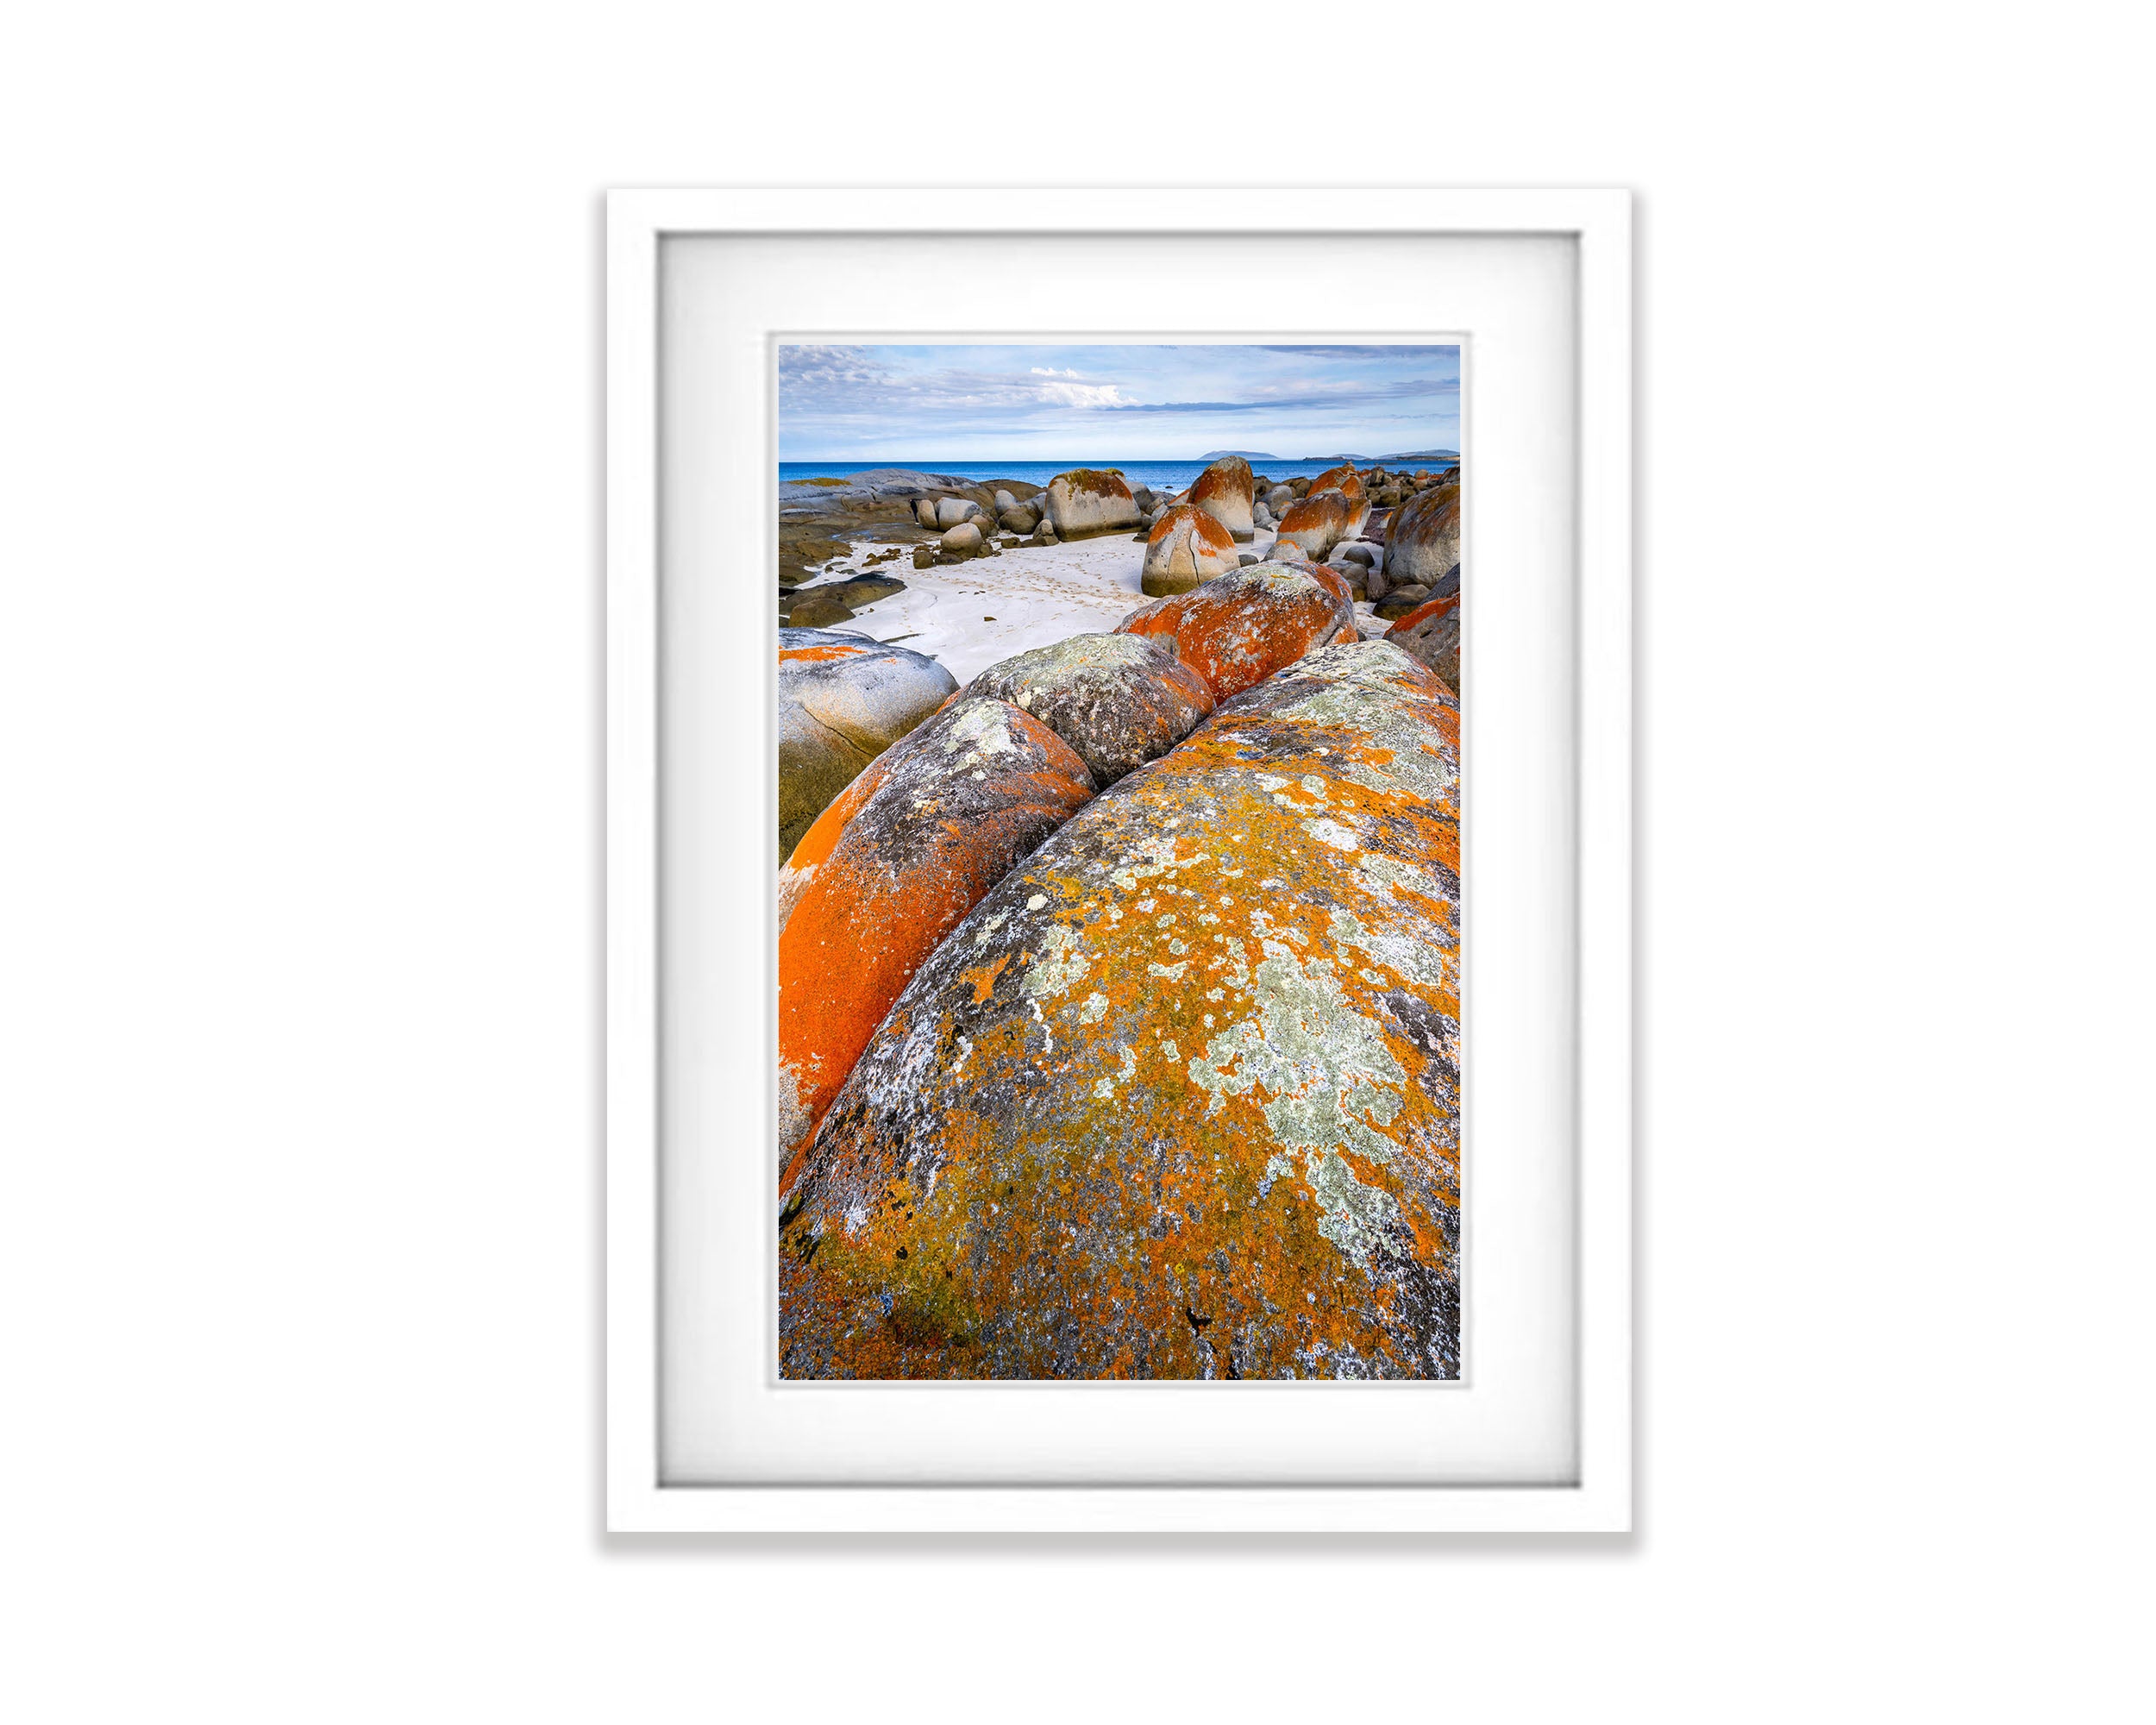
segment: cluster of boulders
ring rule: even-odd
[[[811,518],[818,497],[828,496],[834,508],[876,518],[868,532],[889,531],[881,518],[895,509],[910,536],[912,565],[918,570],[996,555],[1009,549],[1125,532],[1145,543],[1141,586],[1153,598],[1183,592],[1257,555],[1240,549],[1262,531],[1276,534],[1267,556],[1329,565],[1388,621],[1457,589],[1460,540],[1457,468],[1405,472],[1343,462],[1317,475],[1275,482],[1254,473],[1242,456],[1217,460],[1180,493],[1131,484],[1119,469],[1075,469],[1056,475],[1044,487],[1013,480],[994,486],[895,468],[839,480],[795,480],[782,490],[780,617],[789,626],[826,627],[849,620],[865,605],[904,588],[896,576],[857,573],[802,585],[812,566],[788,564],[818,546],[833,559],[847,549],[830,524]],[[868,558],[871,565],[907,555],[906,545],[892,545]]]
[[[1271,561],[1229,569],[1140,606],[1108,635],[1083,635],[1016,656],[955,687],[824,804],[780,875],[780,1371],[799,1377],[1450,1377],[1457,1376],[1458,700],[1428,661],[1443,651],[1443,616],[1364,643],[1344,576],[1322,562]],[[1173,507],[1172,533],[1215,555],[1232,530],[1197,501]],[[782,707],[787,660],[849,637],[782,634]]]
[[[917,568],[932,567],[937,562],[994,555],[1000,548],[999,535],[1009,536],[1006,543],[1031,539],[1038,543],[1053,543],[1057,536],[1039,503],[1019,498],[1007,486],[994,489],[989,505],[961,494],[919,498],[913,505],[919,525],[937,534],[936,541],[916,548],[913,562]]]

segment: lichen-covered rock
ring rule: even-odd
[[[1457,701],[1405,654],[1381,645],[1322,651],[1223,706],[1184,743],[1091,801],[988,894],[913,976],[830,1108],[781,1208],[780,1374],[800,1377],[1451,1377],[1458,1375],[1459,995]]]
[[[1218,459],[1200,474],[1188,492],[1188,504],[1210,514],[1236,541],[1249,541],[1254,535],[1255,480],[1247,461],[1238,455]]]
[[[780,630],[778,670],[779,860],[784,863],[799,840],[831,801],[877,756],[931,716],[957,688],[955,678],[937,661],[900,647],[887,646],[859,635],[803,627]]]
[[[1148,534],[1141,575],[1142,592],[1156,598],[1187,593],[1206,581],[1238,567],[1234,542],[1228,530],[1213,516],[1193,505],[1183,505],[1164,512]]]
[[[984,894],[1093,794],[1094,784],[1085,763],[1047,724],[1000,699],[968,698],[951,701],[848,786],[802,838],[779,881],[779,1160],[782,1170],[800,1150],[891,1004],[918,965]]]
[[[1117,530],[1127,531],[1139,524],[1140,509],[1121,474],[1104,470],[1075,469],[1055,476],[1046,492],[1048,519],[1059,538],[1067,540]]]
[[[1338,491],[1342,494],[1347,511],[1349,534],[1359,530],[1369,511],[1369,490],[1352,464],[1340,464],[1312,479],[1309,494],[1317,495],[1329,489]]]
[[[1462,630],[1457,593],[1432,599],[1399,619],[1383,638],[1407,652],[1457,693],[1460,685],[1459,656]]]
[[[1180,658],[1204,678],[1217,700],[1225,701],[1321,646],[1338,639],[1358,639],[1344,583],[1311,567],[1269,562],[1236,570],[1180,596],[1159,599],[1131,613],[1118,625],[1118,633],[1171,636],[1177,641]]]
[[[1306,574],[1341,599],[1351,601],[1353,597],[1352,584],[1347,570],[1329,565],[1306,563],[1296,565],[1297,572]]]
[[[1173,637],[1128,634],[1082,634],[1006,659],[978,674],[966,690],[968,696],[991,697],[1008,702],[1045,723],[1082,758],[1100,789],[1170,749],[1214,709],[1214,699],[1202,675],[1181,662]]]
[[[1312,559],[1321,560],[1351,531],[1350,509],[1344,495],[1335,488],[1314,492],[1293,505],[1279,520],[1278,540],[1296,543]]]
[[[1385,566],[1389,579],[1397,584],[1416,583],[1432,587],[1460,561],[1460,513],[1458,487],[1447,485],[1419,494],[1388,517],[1385,543]]]

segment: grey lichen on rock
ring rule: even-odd
[[[856,634],[805,627],[780,630],[778,646],[779,860],[783,863],[817,816],[876,756],[931,717],[958,686],[949,672],[933,659]]]
[[[1084,761],[1102,787],[1172,748],[1213,710],[1213,699],[1202,676],[1181,662],[1173,637],[1087,633],[1022,653],[987,668],[968,686],[968,696],[994,696],[1047,723]]]

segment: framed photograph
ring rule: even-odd
[[[1614,191],[739,191],[614,193],[608,218],[608,1525],[611,1530],[1608,1531],[1631,1526],[1629,200]]]

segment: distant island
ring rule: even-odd
[[[1378,456],[1343,453],[1305,456],[1297,459],[1305,462],[1319,461],[1365,463],[1391,461],[1441,460],[1456,461],[1459,459],[1457,451],[1448,449],[1426,449],[1414,451],[1397,452]]]
[[[1268,453],[1238,449],[1217,449],[1205,452],[1198,460],[1210,461],[1234,456],[1250,461],[1278,461],[1284,459]]]

